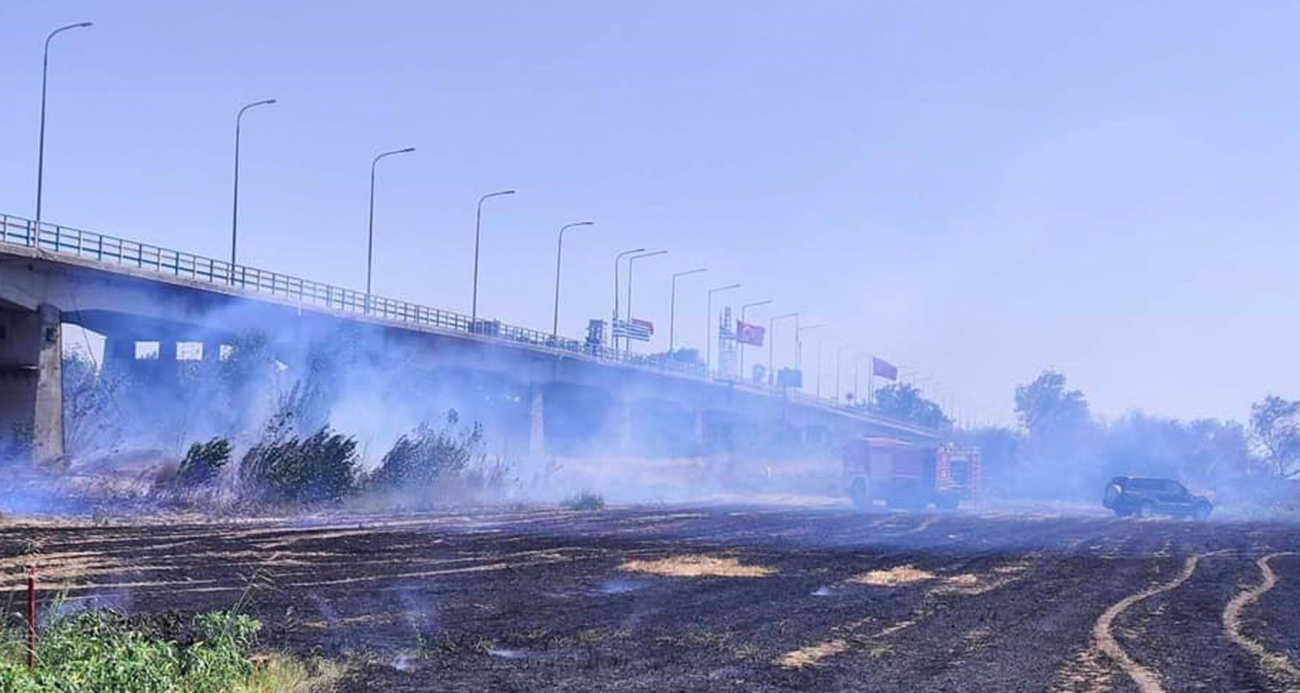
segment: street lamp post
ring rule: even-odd
[[[679,277],[706,272],[708,268],[698,268],[696,269],[671,274],[670,310],[670,322],[669,326],[670,332],[669,355],[674,351],[675,343],[675,308],[676,282]]]
[[[837,403],[842,401],[841,381],[842,357],[845,349],[858,348],[850,344],[846,344],[841,346],[837,349],[836,356],[836,386],[835,390]]]
[[[627,308],[628,322],[630,323],[633,318],[633,310],[632,306],[633,292],[633,269],[635,260],[666,254],[668,250],[658,250],[634,255],[628,259],[629,271],[627,301]],[[630,337],[625,340],[625,349],[630,352],[630,344],[631,340]]]
[[[612,347],[616,352],[618,349],[618,340],[614,332],[620,316],[619,295],[620,297],[621,284],[619,278],[619,274],[622,258],[627,256],[645,252],[644,248],[625,250],[617,254],[614,265],[614,305],[611,325],[610,330]]]
[[[853,385],[856,399],[860,402],[862,401],[860,390],[860,365],[862,354],[860,353],[856,353],[853,360],[854,364],[854,374]]]
[[[556,269],[555,290],[552,339],[553,341],[558,339],[558,314],[560,291],[561,265],[564,233],[569,229],[577,227],[590,226],[595,223],[591,221],[583,221],[567,224],[561,227],[558,235]]]
[[[733,284],[714,288],[707,290],[706,315],[706,375],[711,374],[711,341],[713,325],[712,318],[712,294],[742,288],[740,283]]]
[[[370,196],[368,230],[367,275],[366,284],[366,314],[370,314],[372,279],[373,253],[373,231],[376,170],[377,165],[380,160],[389,156],[413,152],[415,148],[409,147],[404,149],[392,150],[380,153],[373,159],[370,180]]]
[[[815,396],[820,400],[821,396],[822,376],[822,360],[824,339],[819,339],[817,347],[817,378],[815,388]]]
[[[482,195],[478,200],[476,217],[475,243],[473,273],[472,304],[471,317],[471,332],[477,332],[477,294],[479,267],[481,222],[483,203],[490,198],[515,194],[516,190],[503,190]]]
[[[775,385],[774,360],[774,333],[775,323],[780,320],[791,318],[795,318],[797,322],[800,312],[792,312],[770,318],[768,340],[769,338],[768,381],[770,385]]]
[[[239,199],[239,175],[240,149],[242,118],[245,112],[253,108],[277,103],[276,99],[268,99],[247,104],[238,111],[236,121],[234,156],[234,169],[232,215],[231,255],[230,266],[230,281],[233,286],[237,259],[237,230]]]
[[[821,323],[796,328],[796,367],[802,372],[802,334],[807,331],[816,330],[825,326]],[[820,378],[820,350],[818,356],[818,378]]]
[[[35,221],[38,227],[42,218],[43,167],[46,114],[46,103],[49,47],[51,40],[58,34],[71,29],[89,27],[94,25],[90,22],[82,22],[61,27],[48,34],[44,47],[41,99],[40,130],[38,152],[38,173]]]
[[[740,321],[745,323],[747,308],[756,307],[772,303],[772,299],[765,299],[763,300],[747,304],[741,306],[741,312]],[[741,380],[745,380],[746,378],[744,370],[745,344],[738,343],[740,376]]]

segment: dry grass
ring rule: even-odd
[[[325,689],[343,673],[345,666],[326,660],[316,660],[305,662],[277,653],[272,653],[253,657],[254,671],[246,682],[237,688],[237,693],[309,693],[313,691]]]
[[[825,659],[849,650],[849,643],[843,639],[836,638],[788,652],[779,657],[775,663],[784,668],[794,669],[817,665]]]
[[[638,560],[626,561],[620,566],[620,570],[666,576],[681,577],[741,577],[745,578],[766,577],[775,573],[775,569],[754,565],[742,565],[736,558],[701,555],[684,555],[655,560]]]
[[[934,574],[911,565],[904,565],[885,570],[877,570],[868,572],[850,579],[850,582],[874,586],[881,586],[890,587],[931,580],[935,578]]]

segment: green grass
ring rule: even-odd
[[[278,655],[254,655],[260,623],[247,616],[223,611],[200,614],[187,621],[174,620],[164,623],[134,620],[112,611],[97,611],[57,617],[43,629],[38,640],[35,671],[26,668],[25,628],[7,628],[0,637],[0,693],[301,693],[309,690],[313,680],[334,673]]]

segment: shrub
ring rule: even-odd
[[[178,469],[177,479],[184,486],[197,486],[214,481],[231,458],[231,446],[228,440],[215,438],[207,442],[192,444]]]
[[[325,682],[338,673],[322,666],[312,667],[276,654],[252,656],[261,624],[247,616],[228,612],[212,612],[184,619],[171,615],[128,618],[115,611],[97,611],[54,617],[38,642],[36,670],[30,671],[25,667],[24,628],[16,623],[0,631],[0,691],[7,693],[250,693],[254,691],[304,691]]]
[[[36,671],[30,672],[11,659],[0,664],[0,690],[39,693],[107,693],[111,691],[222,693],[239,689],[254,671],[249,658],[259,624],[248,617],[219,612],[195,617],[190,628],[196,637],[186,645],[147,632],[116,611],[100,611],[57,617],[48,625],[38,642]]]
[[[354,488],[359,461],[354,438],[337,433],[326,426],[304,440],[294,436],[278,442],[264,442],[249,450],[241,461],[240,474],[242,480],[253,494],[266,500],[308,503],[340,500]]]
[[[583,511],[603,510],[605,506],[605,502],[602,495],[589,491],[585,491],[562,502],[562,506],[572,510]]]
[[[408,489],[415,490],[427,490],[433,488],[438,480],[465,473],[481,454],[483,431],[478,423],[458,429],[459,419],[456,410],[448,410],[442,426],[436,427],[423,423],[412,433],[401,436],[390,451],[383,458],[379,467],[370,478],[370,484],[376,488],[386,490]]]

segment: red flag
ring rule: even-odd
[[[887,362],[873,356],[872,361],[872,371],[874,375],[880,377],[893,381],[897,380],[898,372],[897,367]]]
[[[765,328],[759,325],[737,321],[736,339],[738,343],[762,347],[764,342],[765,332]]]

